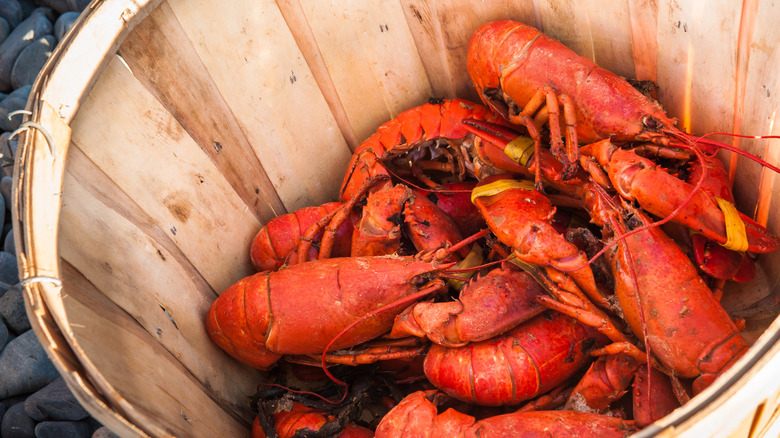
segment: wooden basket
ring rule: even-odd
[[[555,0],[499,1],[306,1],[108,0],[93,2],[56,52],[34,86],[15,171],[14,229],[28,312],[37,335],[76,396],[95,417],[122,436],[246,436],[252,416],[247,398],[263,375],[230,359],[207,338],[203,322],[208,306],[225,287],[251,272],[247,255],[249,241],[263,223],[276,215],[333,199],[351,151],[381,123],[433,96],[478,99],[465,71],[466,44],[471,33],[484,22],[507,17],[535,25],[606,68],[627,77],[654,80],[660,85],[659,99],[682,128],[696,133],[719,132],[778,134],[780,9],[767,0],[702,2],[691,0],[564,2]],[[780,321],[776,320],[780,254],[760,257],[759,280],[725,297],[736,316],[749,314],[747,334],[755,341],[749,353],[715,384],[668,417],[639,433],[644,436],[762,436],[778,414],[780,354]],[[774,174],[742,159],[735,161],[737,206],[779,233]],[[776,140],[733,140],[738,146],[777,164],[780,147]]]

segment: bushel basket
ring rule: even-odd
[[[432,97],[479,99],[466,71],[466,45],[473,31],[490,20],[511,19],[532,25],[619,76],[657,82],[659,100],[680,129],[697,134],[716,132],[778,135],[780,92],[780,7],[769,1],[553,1],[308,1],[106,0],[93,2],[54,53],[32,89],[14,175],[14,230],[27,310],[37,336],[79,400],[98,420],[122,436],[247,436],[253,416],[248,400],[265,374],[237,362],[214,345],[205,333],[204,318],[211,303],[231,284],[252,272],[248,257],[249,243],[262,225],[279,214],[335,200],[351,152],[381,124]],[[756,280],[726,289],[723,302],[734,318],[745,318],[751,350],[713,385],[671,414],[638,435],[761,437],[777,417],[780,391],[779,251],[758,258]],[[738,208],[779,235],[774,173],[751,161],[722,153],[721,158],[735,170],[734,191]],[[777,165],[780,145],[776,139],[719,138]]]

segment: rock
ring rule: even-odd
[[[77,421],[85,419],[90,415],[80,404],[67,386],[63,378],[61,377],[55,380],[45,387],[31,395],[25,402],[25,412],[32,418],[37,421]]]
[[[38,4],[44,6],[51,8],[59,14],[62,14],[69,11],[74,11],[81,12],[89,4],[89,0],[38,0]]]
[[[4,0],[0,2],[0,18],[3,18],[11,28],[13,28],[19,25],[23,18],[23,11],[20,3],[16,0]]]
[[[90,438],[91,434],[90,426],[86,422],[60,421],[45,421],[38,423],[35,427],[34,432],[36,438]]]
[[[91,438],[119,438],[119,435],[115,434],[111,430],[104,426],[101,427],[97,429],[96,429]]]
[[[12,196],[13,178],[10,176],[5,176],[0,179],[0,194],[4,199],[6,209],[9,209],[12,204]]]
[[[4,211],[2,212],[0,212],[0,223],[5,223],[6,214],[5,213],[6,207],[4,198],[1,195],[0,198],[0,207],[2,207]]]
[[[31,43],[20,52],[12,68],[10,77],[12,88],[18,88],[27,85],[32,85],[46,61],[49,59],[56,45],[56,41],[54,35],[45,35]]]
[[[26,19],[16,26],[0,46],[0,91],[5,92],[9,90],[11,86],[10,78],[13,65],[21,51],[35,40],[45,35],[51,34],[53,27],[50,21],[46,18],[45,13],[38,8]]]
[[[13,131],[18,128],[24,115],[20,114],[16,115],[9,119],[9,114],[25,108],[31,89],[31,85],[27,85],[13,91],[4,99],[0,103],[0,130],[7,131]],[[5,145],[1,145],[4,155],[10,144],[11,149],[15,152],[15,144],[18,143],[15,138],[13,140],[7,141]],[[0,57],[3,55],[0,52]]]
[[[62,14],[56,21],[54,25],[54,36],[56,37],[57,41],[61,41],[64,36],[72,27],[76,20],[80,16],[80,12],[71,11]]]
[[[30,394],[19,394],[1,400],[6,409],[10,408],[10,407],[20,403],[23,403]]]
[[[7,21],[1,17],[0,18],[0,45],[5,40],[10,33],[11,29],[11,28]]]
[[[29,330],[8,343],[0,355],[0,398],[4,398],[19,394],[36,392],[60,376],[32,330]]]
[[[0,282],[12,286],[19,282],[18,267],[16,256],[4,251],[0,251]],[[0,284],[0,296],[9,288]]]
[[[7,327],[1,320],[0,322],[0,350],[2,350],[5,346],[9,340],[9,332]]]
[[[0,435],[4,438],[35,438],[35,432],[36,424],[34,420],[28,416],[25,412],[23,403],[19,403],[7,409],[2,419],[2,423],[0,426]]]
[[[35,4],[35,0],[18,0],[19,3],[22,9],[22,15],[23,17],[27,17],[31,14],[33,10],[37,8],[37,5]]]
[[[11,288],[0,297],[0,316],[9,330],[15,333],[20,334],[30,330],[31,326],[25,310],[23,295],[21,288]]]
[[[6,235],[4,239],[3,247],[3,251],[13,254],[15,254],[15,244],[13,230],[10,230]]]
[[[59,14],[51,8],[43,6],[44,7],[37,7],[31,11],[30,16],[34,14],[39,14],[45,17],[51,23],[55,22]]]

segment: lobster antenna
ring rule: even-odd
[[[446,287],[443,281],[439,280],[434,280],[429,286],[413,294],[396,301],[383,306],[372,311],[360,318],[352,322],[339,332],[326,346],[322,354],[321,362],[321,366],[324,372],[331,381],[345,388],[344,394],[340,400],[336,402],[332,402],[320,396],[324,400],[331,404],[340,404],[345,400],[348,394],[348,384],[335,377],[328,369],[326,361],[326,355],[334,343],[347,332],[366,320],[380,313],[401,305],[409,304]],[[452,266],[452,264],[446,264],[442,269]]]

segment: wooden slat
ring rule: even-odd
[[[216,294],[188,261],[172,239],[125,194],[73,145],[63,191],[63,209],[61,217],[60,245],[62,258],[77,269],[109,299],[130,316],[147,332],[199,382],[213,392],[216,398],[224,401],[225,408],[246,415],[248,410],[242,398],[251,394],[259,378],[258,373],[230,358],[210,341],[204,328],[206,314]],[[111,352],[117,347],[106,341],[102,347]],[[70,292],[70,285],[65,283],[65,290]],[[102,334],[96,331],[93,335],[99,338]],[[106,248],[122,248],[111,252]]]
[[[254,154],[247,138],[208,74],[167,3],[163,3],[132,32],[121,46],[120,54],[138,80],[166,107],[212,161],[260,222],[264,223],[286,211],[260,161]]]
[[[780,12],[771,2],[761,1],[756,12],[753,35],[748,54],[748,68],[745,80],[744,111],[742,115],[741,133],[748,135],[780,135],[780,76],[771,72],[780,71],[780,29],[777,25]],[[734,191],[738,207],[749,214],[754,214],[757,220],[775,233],[780,235],[780,218],[777,213],[777,207],[780,203],[780,191],[774,189],[780,179],[774,172],[744,158],[740,158],[737,167]],[[780,165],[780,139],[741,139],[740,146],[743,150],[758,155],[774,165]],[[761,256],[759,260],[769,276],[768,283],[773,290],[777,289],[780,282],[780,254],[776,251]]]
[[[503,19],[512,19],[528,24],[535,24],[534,5],[530,2],[493,2],[450,0],[431,2],[423,2],[411,0],[401,0],[406,18],[415,40],[417,50],[421,55],[434,95],[451,98],[456,97],[479,101],[467,72],[466,60],[467,48],[470,37],[477,28],[488,21]]]
[[[658,5],[658,0],[628,0],[628,5],[631,28],[631,40],[635,74],[635,78],[639,80],[644,80],[657,81],[657,66],[658,46],[656,41],[658,22],[657,23]]]
[[[728,0],[704,2],[689,0],[669,3],[659,7],[658,18],[658,65],[659,99],[669,114],[679,119],[678,127],[699,134],[730,131],[733,123],[732,113],[735,88],[736,55],[739,27],[739,19],[741,3]]]
[[[306,63],[273,0],[235,0],[228,8],[221,2],[198,0],[171,0],[170,5],[199,56],[246,135],[288,211],[334,200],[341,183],[350,151]]]
[[[310,37],[318,50],[354,132],[359,140],[364,140],[374,132],[379,125],[394,117],[403,110],[422,104],[433,96],[423,63],[414,46],[414,41],[399,3],[374,0],[342,2],[313,0],[278,1],[285,18],[297,12],[304,18],[295,24],[294,32],[301,32],[300,28],[306,26],[310,31]],[[312,56],[303,51],[307,61]]]
[[[600,66],[622,76],[634,78],[635,74],[633,63],[633,50],[631,44],[630,20],[627,2],[608,0],[581,0],[566,2],[551,0],[538,1],[545,33],[559,40],[577,53],[590,59]]]
[[[63,280],[69,286],[66,304],[75,336],[86,353],[127,402],[131,403],[144,417],[154,419],[155,425],[143,423],[141,418],[134,418],[139,422],[138,426],[149,431],[152,426],[161,427],[173,436],[211,437],[218,436],[247,436],[251,417],[247,402],[244,411],[245,419],[236,418],[224,409],[234,400],[223,400],[211,397],[209,392],[219,389],[206,386],[190,374],[179,361],[160,345],[155,337],[141,328],[132,316],[126,313],[109,300],[74,267],[63,264]],[[217,385],[224,382],[210,380],[207,385]]]
[[[168,111],[144,87],[116,57],[106,70],[83,105],[83,109],[73,123],[73,142],[139,206],[183,251],[200,273],[216,291],[221,291],[252,271],[246,252],[254,235],[260,229],[260,224],[215,165]],[[96,128],[110,125],[110,129]]]

